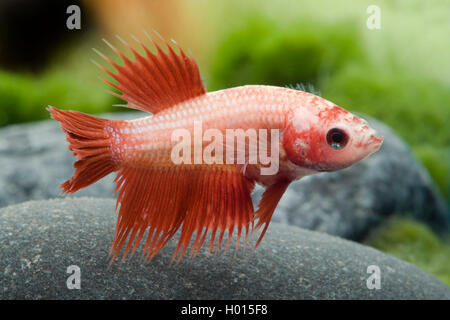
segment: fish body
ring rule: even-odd
[[[303,92],[277,87],[255,85],[232,88],[209,93],[189,100],[179,104],[154,116],[128,121],[123,121],[119,126],[115,123],[108,129],[113,136],[118,138],[115,140],[114,157],[125,163],[143,167],[153,166],[157,164],[161,166],[172,166],[171,151],[178,143],[171,135],[174,130],[181,129],[187,129],[194,137],[194,123],[201,124],[202,132],[212,129],[218,130],[225,136],[227,130],[234,129],[251,130],[281,130],[285,127],[286,115],[294,99]],[[253,179],[262,184],[267,185],[271,184],[269,180],[274,181],[279,179],[278,175],[282,174],[284,166],[276,174],[265,177],[260,175],[258,164],[248,164],[246,168],[246,176]],[[275,143],[280,144],[281,140],[279,138]],[[222,163],[226,163],[225,154]],[[249,142],[247,139],[246,144],[248,149]]]
[[[125,63],[121,66],[101,55],[118,70],[117,74],[99,66],[119,83],[104,80],[123,93],[119,97],[128,102],[127,107],[146,111],[154,114],[141,119],[117,121],[102,119],[73,111],[65,111],[49,107],[52,117],[60,122],[70,144],[69,148],[77,158],[74,176],[61,186],[65,192],[72,193],[91,184],[112,172],[116,172],[119,214],[112,251],[112,262],[126,243],[124,259],[130,250],[134,252],[146,233],[143,255],[150,260],[181,227],[181,234],[173,258],[181,259],[195,235],[190,254],[196,255],[210,233],[209,250],[215,246],[218,251],[226,230],[228,235],[227,250],[233,232],[237,230],[237,248],[243,230],[245,234],[245,242],[250,231],[264,226],[256,245],[260,243],[277,204],[291,182],[313,173],[339,170],[361,160],[379,148],[383,141],[365,121],[331,102],[310,93],[281,87],[250,85],[206,93],[196,63],[180,49],[177,55],[169,44],[167,54],[154,42],[157,52],[153,53],[139,41],[146,54],[141,56],[129,45],[135,59],[131,60],[113,47]],[[266,190],[255,212],[250,195],[256,182],[264,186]]]

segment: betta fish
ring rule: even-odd
[[[245,247],[249,233],[261,230],[255,248],[261,242],[277,205],[291,182],[315,173],[336,171],[350,166],[378,150],[383,141],[365,121],[333,103],[313,94],[295,89],[263,85],[247,85],[211,92],[206,91],[196,61],[177,44],[149,37],[154,47],[153,51],[144,43],[133,37],[141,48],[139,52],[122,40],[131,53],[127,55],[108,43],[111,48],[123,61],[119,64],[97,51],[116,71],[97,65],[113,79],[101,78],[120,92],[110,92],[127,102],[126,107],[148,112],[149,116],[133,120],[108,120],[77,112],[48,107],[53,119],[59,121],[69,143],[69,148],[76,158],[74,175],[60,186],[64,193],[71,194],[92,184],[111,173],[116,172],[116,184],[118,217],[111,252],[111,264],[124,247],[122,259],[135,252],[139,244],[143,243],[142,255],[149,262],[180,229],[180,234],[172,259],[180,261],[189,246],[191,256],[195,256],[206,241],[210,250],[217,252],[227,233],[226,252],[234,231],[237,235],[236,250],[243,234]],[[257,209],[253,205],[251,195],[256,182],[266,188]],[[230,129],[243,134],[243,139],[234,141],[227,140]]]

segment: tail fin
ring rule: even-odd
[[[113,121],[92,116],[80,112],[60,110],[50,106],[46,109],[51,113],[52,118],[60,122],[63,130],[66,134],[66,139],[70,143],[69,148],[78,159],[74,164],[75,172],[71,179],[66,181],[60,186],[65,193],[73,193],[82,188],[86,187],[102,178],[112,172],[117,171],[117,162],[113,158],[111,146],[111,140],[106,128]]]

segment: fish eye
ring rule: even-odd
[[[348,135],[342,130],[337,128],[333,128],[328,131],[328,132],[326,137],[328,145],[332,148],[338,150],[343,149],[347,143],[348,141]]]

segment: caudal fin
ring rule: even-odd
[[[65,193],[73,193],[82,188],[86,187],[102,178],[112,172],[117,171],[117,161],[113,160],[111,145],[111,140],[106,129],[108,125],[112,124],[112,120],[103,119],[88,115],[80,112],[60,110],[51,106],[46,109],[51,113],[52,118],[60,122],[63,130],[66,134],[66,139],[70,143],[69,148],[78,159],[74,164],[75,172],[71,179],[66,181],[60,186]]]

